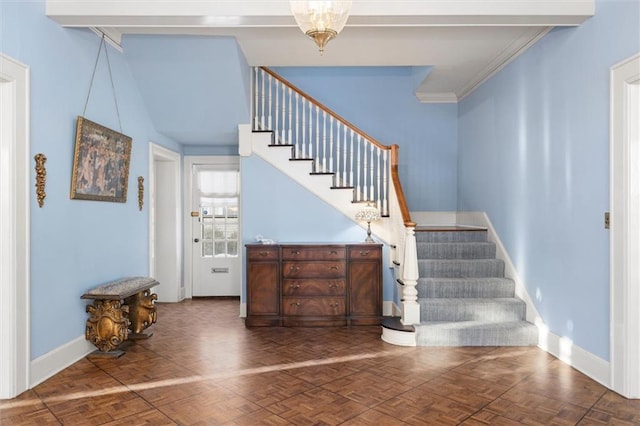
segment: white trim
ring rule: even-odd
[[[123,51],[121,44],[122,33],[114,28],[92,27],[88,28],[101,38],[104,34],[105,38],[105,41],[115,49],[122,53]]]
[[[0,253],[0,334],[2,341],[0,348],[0,399],[15,397],[29,387],[30,333],[30,196],[30,169],[30,72],[29,67],[0,53],[0,103],[3,111],[0,115],[0,150],[2,150],[2,164],[0,168]]]
[[[540,340],[539,347],[564,362],[583,373],[594,380],[607,387],[610,387],[610,363],[604,360],[576,345],[569,339],[565,337],[561,337],[552,333],[545,327],[539,324],[540,334]]]
[[[414,93],[416,97],[421,103],[458,103],[459,99],[455,92],[444,92],[440,93],[430,92],[422,92],[418,91]]]
[[[190,215],[192,202],[192,167],[195,165],[233,165],[238,167],[238,172],[240,173],[240,156],[191,156],[185,155],[183,160],[184,180],[184,188],[183,206],[185,214],[183,216],[184,220],[183,224],[184,228],[183,247],[185,259],[184,276],[184,282],[187,298],[192,298],[193,293],[192,260],[193,251],[192,248],[192,219]],[[242,266],[244,250],[239,250],[239,256],[238,260]],[[242,222],[240,219],[239,232],[239,241],[242,241]],[[241,267],[240,279],[243,280],[244,272]],[[240,215],[242,215],[242,207],[240,204]]]
[[[32,388],[43,382],[49,378],[83,358],[90,353],[97,349],[89,342],[83,334],[69,342],[31,361],[31,380],[30,387]]]
[[[413,347],[417,346],[416,339],[416,332],[402,331],[394,330],[386,327],[382,327],[382,340],[386,342],[394,345],[401,346]]]
[[[247,309],[246,302],[241,302],[240,305],[240,312],[239,317],[242,318],[246,318],[247,314]]]
[[[396,310],[397,305],[392,301],[383,301],[382,310],[382,315],[385,316],[400,316],[400,309]]]
[[[149,146],[148,183],[147,187],[149,210],[148,224],[149,228],[149,275],[155,277],[156,271],[155,264],[158,260],[156,258],[155,247],[156,239],[155,222],[157,193],[155,171],[155,161],[171,162],[174,166],[174,176],[173,176],[175,191],[173,204],[176,210],[175,231],[175,248],[174,259],[162,259],[159,261],[168,262],[175,262],[175,275],[174,279],[178,286],[175,296],[175,300],[170,300],[178,302],[184,293],[181,289],[184,285],[181,280],[183,266],[182,253],[180,242],[182,238],[181,219],[181,185],[180,181],[181,173],[181,167],[180,154],[149,141]]]
[[[458,101],[462,101],[466,97],[509,64],[547,34],[553,27],[549,26],[542,29],[535,35],[528,34],[524,35],[519,39],[512,42],[511,45],[495,58],[477,75],[476,79],[472,81],[456,92]],[[517,47],[518,43],[522,44]],[[535,27],[532,31],[536,31]]]
[[[457,212],[454,211],[444,212],[422,211],[416,212],[410,212],[411,220],[418,226],[444,226],[455,225],[457,222]]]
[[[610,334],[611,386],[613,390],[628,398],[640,398],[640,314],[637,309],[640,304],[640,264],[640,132],[638,119],[640,99],[640,53],[612,67],[610,73],[610,207],[611,211],[610,266]]]
[[[485,212],[458,212],[457,219],[458,224],[483,227],[487,228],[488,236],[488,240],[496,244],[496,258],[501,259],[505,262],[505,277],[512,279],[515,283],[515,295],[526,303],[526,320],[537,325],[542,321],[540,316],[528,292],[524,283],[504,246],[490,220]]]

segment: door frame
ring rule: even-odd
[[[0,350],[0,399],[13,398],[28,389],[30,385],[30,193],[30,125],[30,72],[29,67],[5,55],[0,52],[0,110],[5,111],[0,116],[0,150],[9,157],[0,169],[0,231],[2,237],[0,241],[0,334],[4,338]]]
[[[182,233],[180,210],[181,198],[181,186],[180,182],[181,172],[180,154],[150,141],[149,146],[149,178],[148,189],[149,211],[149,276],[156,277],[156,262],[160,261],[166,264],[172,264],[174,268],[172,279],[177,287],[175,292],[176,298],[171,302],[177,302],[184,299],[184,286],[181,280],[183,265],[181,245]],[[175,229],[175,250],[167,254],[161,254],[162,258],[156,258],[156,226],[161,226],[171,229]],[[155,162],[171,163],[173,172],[170,178],[174,183],[172,193],[160,192],[156,187]],[[158,205],[157,201],[160,194],[171,202],[175,207],[175,220],[170,223],[158,224],[156,220]],[[165,282],[160,285],[171,285]]]
[[[185,262],[184,273],[184,280],[187,298],[192,298],[193,292],[193,283],[192,270],[193,256],[192,241],[193,223],[191,215],[193,193],[192,188],[192,166],[197,165],[227,165],[232,164],[237,166],[240,173],[240,156],[190,156],[184,155],[184,195],[184,237],[183,241],[184,245]],[[242,231],[241,220],[242,212],[241,197],[239,200],[239,227],[238,231],[239,243],[242,241]],[[238,246],[238,260],[242,266],[243,256],[243,250]],[[243,271],[241,269],[240,274],[241,280],[243,275]]]
[[[613,390],[628,398],[640,398],[640,312],[636,309],[640,302],[640,264],[640,171],[640,123],[636,120],[640,113],[640,53],[612,66],[610,73],[610,196],[611,220],[610,259],[610,363],[611,370],[610,386]],[[635,102],[629,101],[635,98]]]

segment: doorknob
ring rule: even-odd
[[[195,238],[194,241],[196,243],[198,243],[200,240],[197,238]]]

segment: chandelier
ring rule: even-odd
[[[291,10],[298,25],[305,34],[317,43],[321,55],[323,54],[325,45],[332,39],[336,37],[340,31],[344,28],[348,18],[352,2],[351,0],[306,1],[300,0],[290,0]]]

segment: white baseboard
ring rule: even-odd
[[[442,226],[455,225],[457,218],[457,212],[454,211],[450,212],[436,212],[425,211],[421,212],[410,212],[411,219],[418,225],[427,226]]]
[[[246,318],[247,314],[247,308],[246,303],[242,302],[244,303],[240,303],[240,315],[238,315],[242,318]]]
[[[606,387],[610,389],[610,362],[604,360],[576,345],[568,338],[558,336],[553,333],[549,332],[545,326],[539,325],[540,332],[539,347],[549,353]]]
[[[382,310],[383,317],[384,316],[400,316],[398,313],[399,311],[393,301],[383,301]]]
[[[30,388],[34,387],[76,362],[97,349],[83,335],[31,361],[30,372]]]

